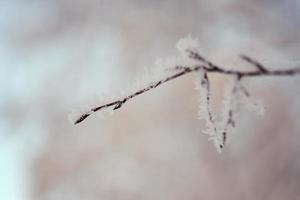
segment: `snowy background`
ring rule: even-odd
[[[194,88],[194,75],[189,75],[168,83],[127,103],[111,116],[103,118],[92,116],[82,123],[75,126],[69,123],[68,116],[71,110],[88,102],[93,98],[125,88],[136,79],[154,66],[156,60],[178,55],[175,45],[180,38],[190,35],[199,39],[204,53],[209,59],[224,67],[237,68],[245,64],[237,59],[240,53],[250,55],[273,69],[300,66],[300,0],[186,0],[139,0],[118,1],[110,0],[0,0],[0,196],[0,200],[55,200],[80,199],[127,200],[154,199],[158,200],[201,199],[265,199],[298,199],[300,194],[300,77],[251,79],[247,82],[247,86],[255,97],[263,101],[266,109],[265,115],[261,118],[241,107],[236,133],[222,154],[218,153],[202,132],[204,125],[197,119],[198,105],[198,93]],[[224,80],[223,76],[211,76],[216,113],[221,101]]]

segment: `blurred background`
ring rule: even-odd
[[[155,60],[178,55],[175,45],[179,39],[188,35],[198,38],[204,53],[209,59],[224,67],[242,69],[245,64],[237,59],[240,53],[254,57],[271,69],[300,66],[300,0],[186,0],[130,0],[126,1],[98,0],[0,0],[0,200],[45,200],[80,199],[127,200],[153,199],[160,200],[199,199],[257,199],[298,199],[300,194],[300,77],[274,78],[263,78],[247,80],[245,84],[254,97],[263,101],[266,109],[264,117],[259,117],[241,106],[235,134],[222,154],[218,154],[206,135],[202,134],[204,124],[197,119],[198,105],[198,93],[194,88],[194,75],[189,75],[177,79],[132,100],[111,116],[99,118],[96,114],[75,127],[66,119],[70,111],[96,95],[113,92],[128,86],[146,71],[154,67]],[[211,76],[215,109],[217,114],[221,102],[224,76]]]

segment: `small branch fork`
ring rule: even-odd
[[[92,114],[98,111],[112,106],[114,111],[120,108],[129,100],[148,91],[157,87],[167,82],[187,74],[201,70],[204,70],[205,73],[217,73],[225,75],[234,76],[238,77],[239,81],[243,78],[249,77],[274,76],[292,76],[300,73],[300,67],[283,70],[269,70],[260,63],[249,57],[244,55],[240,55],[240,58],[246,62],[254,66],[257,70],[250,71],[246,71],[230,70],[220,67],[209,61],[200,55],[196,52],[190,50],[186,50],[190,58],[199,61],[199,65],[188,67],[190,66],[175,66],[174,69],[175,70],[174,74],[169,76],[154,83],[127,96],[97,107],[93,108],[89,111],[81,115],[73,124],[77,124],[83,121]]]

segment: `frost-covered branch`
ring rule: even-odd
[[[87,112],[81,115],[74,123],[75,124],[77,124],[83,121],[84,120],[93,113],[94,113],[102,109],[108,108],[109,107],[113,107],[113,110],[117,110],[118,109],[129,100],[148,91],[157,87],[162,84],[179,77],[186,74],[197,71],[203,67],[205,66],[201,66],[193,67],[193,68],[177,66],[177,67],[173,68],[177,70],[179,69],[179,72],[174,73],[174,74],[156,82],[129,95],[122,98],[94,108],[92,108]]]
[[[177,48],[181,51],[184,62],[180,64],[176,63],[171,67],[164,69],[164,71],[169,71],[156,79],[155,79],[143,87],[106,103],[88,109],[78,115],[73,122],[74,124],[78,124],[94,113],[98,111],[107,109],[116,110],[122,107],[128,101],[165,83],[193,72],[199,72],[200,83],[198,87],[201,96],[200,101],[200,110],[199,117],[205,121],[207,128],[204,133],[208,134],[213,141],[218,151],[222,150],[227,142],[228,134],[235,126],[236,122],[235,112],[236,114],[236,108],[240,100],[238,99],[243,99],[248,105],[261,113],[263,109],[258,108],[258,103],[252,99],[250,94],[241,81],[245,78],[268,76],[292,76],[300,73],[300,67],[288,69],[271,70],[256,60],[245,55],[240,55],[241,59],[247,62],[256,68],[250,71],[230,70],[215,64],[204,57],[200,53],[199,47],[194,39],[189,38],[178,43]],[[211,73],[217,73],[233,78],[232,84],[228,84],[224,97],[224,106],[222,114],[222,120],[218,123],[212,112],[210,100],[211,98],[210,82],[208,76]]]
[[[93,113],[105,108],[111,107],[115,110],[120,108],[129,100],[148,91],[157,87],[162,84],[172,80],[181,76],[189,74],[189,73],[198,71],[202,69],[208,73],[217,73],[227,75],[231,75],[238,76],[241,78],[248,77],[271,76],[289,76],[297,74],[300,74],[300,68],[295,68],[284,70],[275,70],[263,71],[259,70],[253,71],[247,71],[229,70],[213,65],[213,67],[207,66],[203,64],[194,67],[182,66],[177,66],[173,68],[180,71],[175,73],[174,74],[156,82],[149,86],[141,89],[132,94],[120,99],[116,99],[116,100],[100,106],[93,108],[88,112],[81,115],[74,123],[77,124],[84,120]]]

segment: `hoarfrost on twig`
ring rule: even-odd
[[[178,41],[176,45],[182,57],[166,60],[161,60],[157,62],[158,68],[142,77],[132,86],[125,90],[121,91],[119,96],[107,99],[107,96],[103,96],[102,101],[92,105],[85,106],[78,111],[71,113],[70,118],[74,124],[78,124],[94,113],[99,111],[108,110],[112,111],[120,108],[130,100],[165,83],[187,74],[194,72],[198,72],[198,83],[196,86],[200,93],[199,118],[206,122],[206,128],[203,132],[209,135],[209,140],[213,140],[218,151],[221,152],[227,142],[228,134],[235,128],[237,108],[238,104],[243,105],[255,111],[259,114],[263,114],[264,110],[259,101],[253,98],[245,87],[241,82],[244,78],[264,77],[262,76],[276,77],[291,76],[300,74],[300,67],[295,68],[271,70],[267,68],[262,64],[249,56],[241,55],[240,58],[252,65],[254,69],[250,71],[245,71],[233,70],[222,67],[213,63],[201,55],[202,54],[198,40],[189,36]],[[211,94],[210,81],[208,77],[208,73],[216,73],[233,78],[233,80],[229,82],[224,94],[223,107],[221,114],[221,121],[216,123],[216,117],[213,115],[211,105]]]

